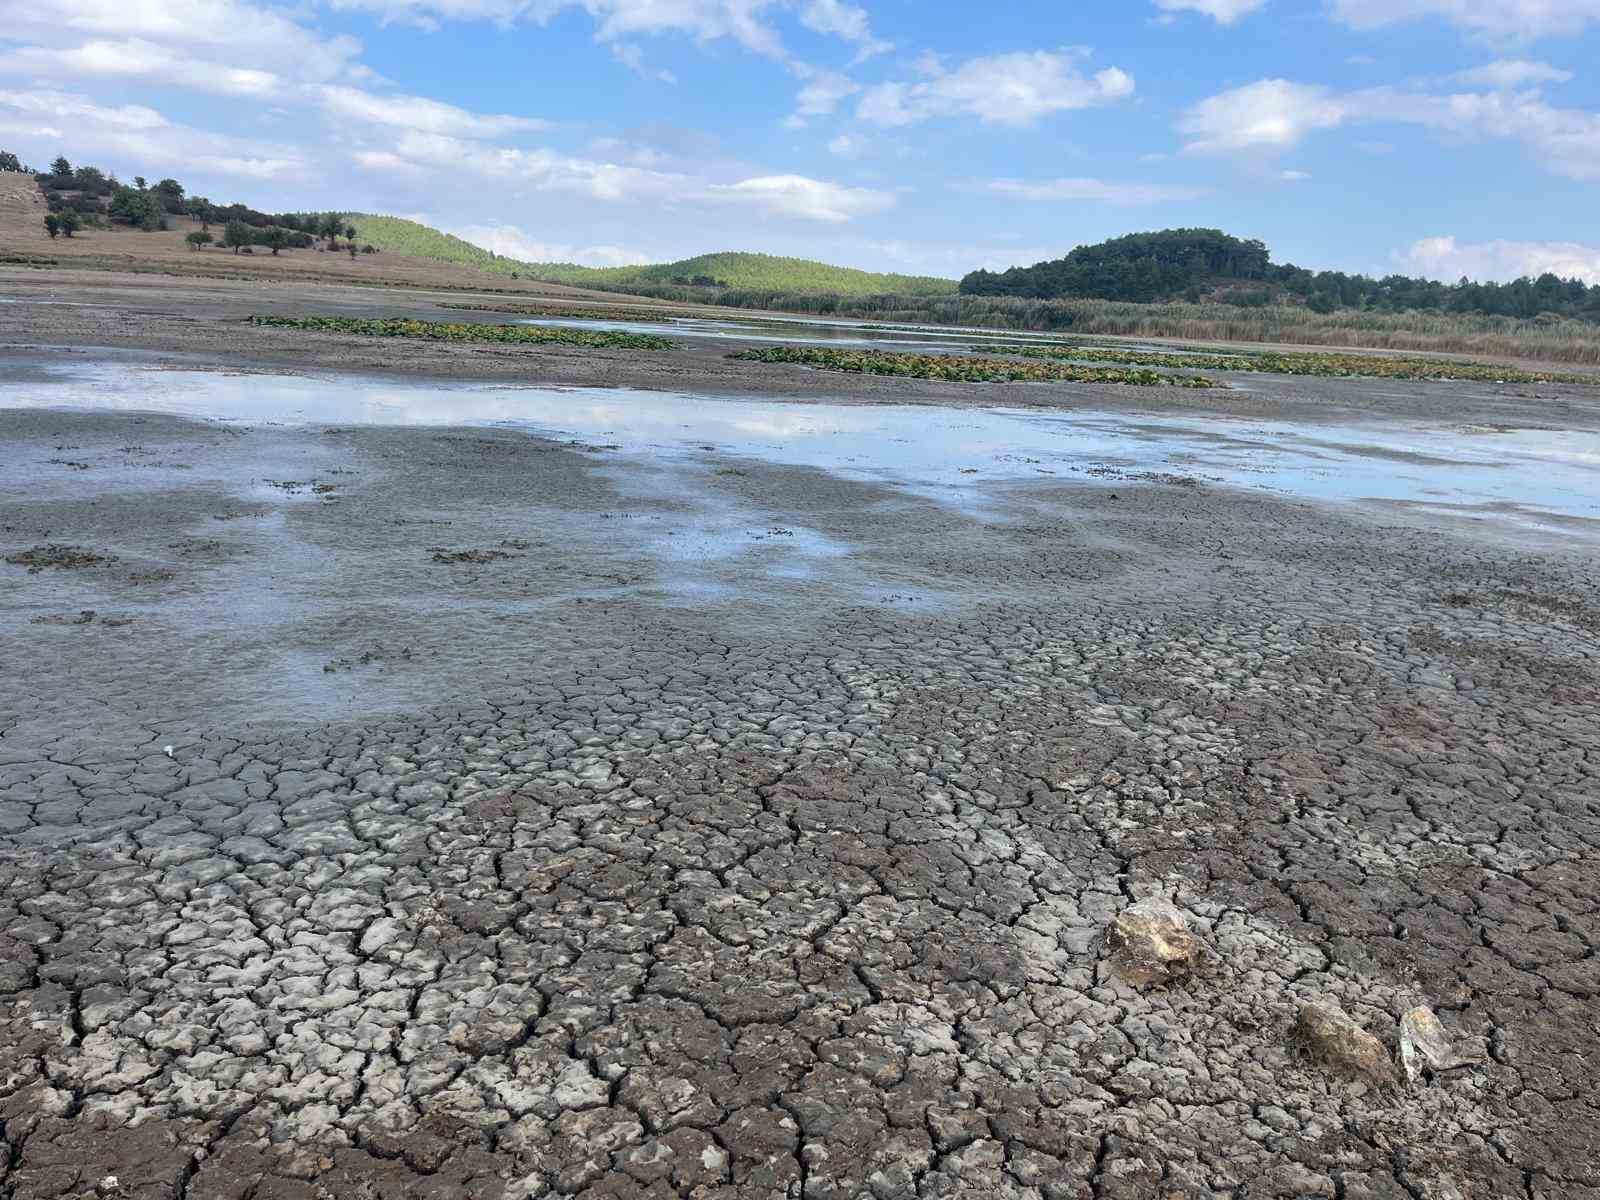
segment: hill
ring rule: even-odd
[[[1454,284],[1395,275],[1380,278],[1334,271],[1316,272],[1290,264],[1274,264],[1265,243],[1231,236],[1219,230],[1195,228],[1131,234],[1094,245],[1079,246],[1062,258],[999,272],[974,271],[961,280],[960,294],[976,297],[1008,297],[1038,300],[1096,300],[1141,303],[1217,301],[1233,307],[1299,306],[1321,315],[1345,311],[1396,313],[1407,311],[1473,314],[1520,319],[1600,321],[1600,287],[1549,274],[1502,283],[1476,283],[1464,279]]]
[[[681,285],[847,295],[948,295],[957,292],[955,280],[872,272],[802,259],[743,252],[714,253],[669,263],[596,269],[568,263],[532,263],[497,255],[462,239],[414,221],[372,214],[347,214],[347,218],[359,227],[362,239],[381,250],[467,265],[502,274],[581,286],[597,286],[626,290],[632,285]]]

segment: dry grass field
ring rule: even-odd
[[[200,223],[174,216],[167,231],[146,232],[113,225],[83,229],[69,237],[50,238],[42,223],[47,210],[42,193],[31,175],[0,171],[0,261],[50,267],[149,272],[204,278],[258,278],[268,280],[502,292],[520,297],[578,301],[592,299],[616,306],[617,298],[611,294],[534,281],[516,280],[449,263],[388,253],[356,256],[316,249],[286,249],[276,256],[258,246],[249,257],[214,246],[192,251],[183,240]],[[679,308],[641,300],[642,306]]]

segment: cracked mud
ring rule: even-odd
[[[5,411],[0,428],[0,692],[0,1196],[224,1200],[485,1198],[1336,1197],[1352,1200],[1600,1197],[1597,1089],[1600,898],[1600,605],[1591,543],[1549,538],[1534,550],[1440,525],[1162,479],[996,487],[982,515],[878,482],[744,458],[660,482],[631,460],[510,430],[228,428],[158,416]],[[1106,931],[1136,903],[1156,900],[1163,964],[1203,947],[1194,969],[1137,987],[1116,972]],[[756,533],[730,550],[674,549],[705,511],[734,512]],[[1316,1054],[1297,1030],[1307,1011],[1342,1014],[1366,1072],[1328,1068],[1346,1027],[1321,1020]],[[184,472],[114,467],[130,443]],[[333,504],[267,481],[337,479]],[[90,472],[46,461],[64,443]]]

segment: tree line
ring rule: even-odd
[[[1141,303],[1217,301],[1245,308],[1297,303],[1321,315],[1347,309],[1383,312],[1434,311],[1531,319],[1545,314],[1600,322],[1600,287],[1548,273],[1504,283],[1477,283],[1464,277],[1454,284],[1394,274],[1380,278],[1334,271],[1316,272],[1290,264],[1273,264],[1264,242],[1237,238],[1215,229],[1176,229],[1134,234],[1075,249],[1062,258],[1000,272],[974,271],[960,281],[962,295],[1038,299],[1095,299]]]
[[[172,216],[200,222],[200,229],[186,234],[186,242],[194,251],[219,241],[210,226],[222,226],[220,245],[237,253],[260,245],[275,255],[285,248],[309,248],[322,239],[329,250],[345,249],[354,257],[358,253],[356,228],[339,212],[264,213],[239,203],[217,205],[204,196],[191,196],[179,181],[168,177],[151,184],[138,175],[129,186],[114,175],[90,165],[75,166],[61,155],[44,171],[34,175],[47,200],[46,231],[51,237],[70,236],[87,225],[118,224],[145,231],[168,230]],[[0,170],[23,170],[16,154],[0,150]],[[359,248],[359,253],[378,253],[369,245]]]

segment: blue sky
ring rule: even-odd
[[[268,209],[348,208],[411,215],[512,255],[602,264],[667,259],[718,249],[760,249],[879,269],[953,275],[1058,256],[1077,244],[1139,229],[1203,224],[1266,240],[1279,261],[1363,271],[1502,278],[1549,269],[1600,283],[1600,0],[1137,0],[987,4],[933,0],[305,0],[285,6],[251,0],[0,0],[0,145],[41,166],[60,153],[131,175],[176,176],[193,192]]]

